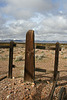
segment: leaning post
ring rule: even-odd
[[[25,83],[26,81],[30,82],[34,82],[35,76],[35,51],[34,47],[35,49],[34,42],[34,31],[33,30],[29,30],[26,35],[26,42],[25,55],[25,66],[24,75],[24,79]]]
[[[59,54],[59,42],[57,42],[56,45],[55,55],[55,59],[54,70],[54,79],[55,81],[58,71],[58,66]]]
[[[12,41],[10,42],[9,55],[9,68],[8,77],[11,78],[12,78],[12,72],[13,60],[13,46],[14,42]]]

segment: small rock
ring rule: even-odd
[[[14,91],[14,94],[16,94],[16,91]]]
[[[9,93],[11,94],[15,92],[13,91],[12,89]]]
[[[22,83],[22,80],[19,80],[18,83]]]
[[[26,85],[29,85],[30,83],[31,82],[26,82]]]
[[[30,91],[30,88],[27,89]]]
[[[10,83],[9,86],[11,85]]]
[[[32,100],[32,96],[30,94],[29,96],[30,100]]]
[[[28,91],[28,88],[25,90]]]
[[[5,89],[9,87],[7,86],[5,86]]]
[[[27,89],[26,86],[25,89]]]
[[[35,83],[31,83],[33,84],[30,86],[34,87],[35,85]]]
[[[15,85],[16,85],[15,81],[14,84]]]
[[[9,99],[10,95],[9,96],[8,94],[7,99]]]
[[[47,81],[47,85],[48,84],[51,82]]]
[[[15,79],[15,77],[12,78]]]
[[[25,85],[23,82],[21,85]]]
[[[41,81],[41,79],[38,80]]]
[[[3,89],[3,90],[9,87],[7,86],[6,85]]]
[[[32,85],[35,85],[35,83],[32,83]]]

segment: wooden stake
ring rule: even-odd
[[[56,46],[55,54],[55,58],[54,71],[54,81],[56,78],[58,70],[58,66],[59,54],[59,43],[57,41]]]
[[[9,68],[8,77],[11,78],[12,78],[12,71],[13,59],[13,46],[14,42],[12,41],[10,42],[9,55]]]

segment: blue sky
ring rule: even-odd
[[[67,41],[67,0],[0,0],[0,40],[8,39],[12,39],[16,40],[14,39],[24,40],[26,37],[26,33],[28,30],[33,29],[35,33],[35,38],[36,40],[40,40],[53,41],[51,40],[60,41]]]

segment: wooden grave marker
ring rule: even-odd
[[[25,66],[24,77],[24,81],[33,82],[34,82],[35,76],[35,51],[34,46],[35,48],[34,43],[34,31],[33,30],[29,30],[26,35],[26,43],[25,56]]]

